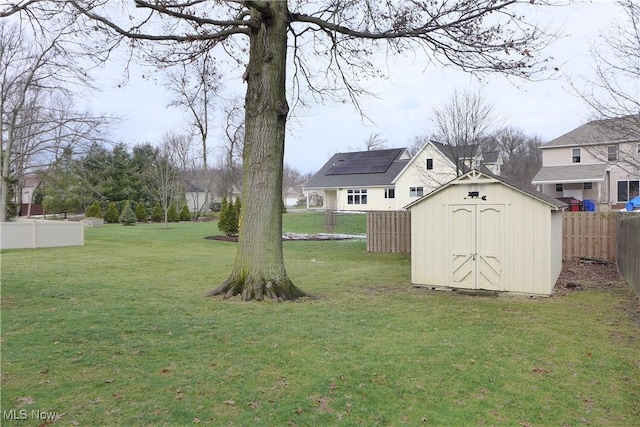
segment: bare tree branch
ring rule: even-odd
[[[480,93],[474,93],[467,91],[460,93],[455,89],[448,102],[438,107],[433,107],[433,114],[434,132],[432,138],[446,146],[455,162],[456,166],[456,174],[460,175],[465,172],[467,168],[473,167],[473,162],[477,155],[481,153],[481,144],[489,136],[491,128],[495,125],[495,117],[492,105],[486,102]]]
[[[1,127],[0,140],[2,147],[0,155],[1,172],[0,185],[0,221],[6,221],[8,211],[9,183],[14,182],[20,187],[27,173],[39,169],[46,169],[55,163],[63,149],[78,149],[102,138],[101,128],[114,120],[108,117],[92,115],[74,111],[72,85],[90,86],[88,78],[79,65],[74,62],[74,53],[65,49],[64,38],[68,35],[67,30],[37,38],[24,27],[4,21],[0,24],[0,121]]]
[[[572,82],[572,87],[591,109],[592,119],[596,120],[600,133],[601,144],[586,145],[586,149],[595,157],[605,163],[610,163],[607,144],[625,142],[640,141],[640,0],[618,0],[617,4],[624,14],[624,19],[613,22],[606,33],[602,35],[600,42],[592,47],[591,54],[594,65],[595,77],[591,79],[583,78],[583,82]],[[618,155],[614,164],[631,174],[637,175],[640,171],[640,154],[634,144],[619,144]]]

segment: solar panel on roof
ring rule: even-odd
[[[345,153],[342,158],[332,165],[326,175],[368,174],[385,173],[398,156],[403,149],[392,149],[390,150],[369,151],[363,152]]]

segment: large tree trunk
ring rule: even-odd
[[[241,294],[243,300],[262,300],[266,297],[276,300],[292,300],[304,295],[289,279],[285,269],[282,246],[282,181],[286,118],[288,113],[286,97],[286,71],[287,31],[289,14],[286,1],[263,3],[260,11],[252,9],[252,19],[260,23],[259,27],[252,28],[250,36],[250,57],[246,75],[247,85],[245,104],[245,137],[243,157],[243,178],[242,207],[237,254],[232,272],[226,282],[206,295],[222,295],[226,298]]]
[[[12,151],[15,118],[15,113],[8,124],[6,140],[1,137],[2,143],[1,150],[3,150],[2,157],[2,162],[0,174],[0,222],[4,222],[8,221],[8,201],[10,170],[11,165],[10,163]]]

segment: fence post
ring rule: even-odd
[[[32,248],[37,248],[37,232],[38,230],[37,223],[38,222],[34,221],[32,223],[32,234],[31,232],[32,238]]]
[[[628,283],[637,296],[640,296],[640,254],[638,250],[640,247],[640,214],[621,212],[616,215],[616,255],[618,270],[623,279]]]

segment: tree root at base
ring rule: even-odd
[[[230,277],[222,285],[206,294],[207,297],[223,295],[223,299],[228,299],[241,294],[242,301],[252,301],[250,300],[262,301],[266,298],[279,302],[295,300],[306,295],[303,291],[299,289],[287,278],[277,281],[273,279],[267,280],[263,279],[253,280],[248,278]]]

